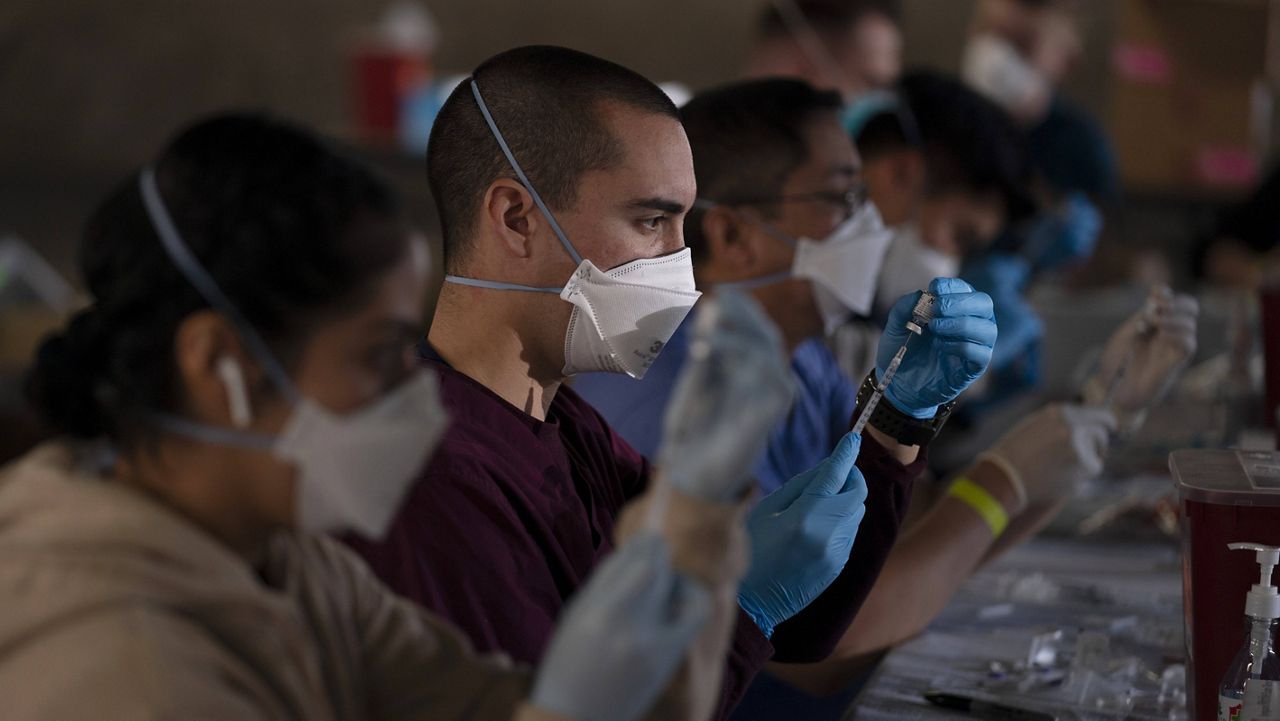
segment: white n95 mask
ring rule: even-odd
[[[575,306],[568,325],[565,347],[566,359],[565,375],[596,371],[624,373],[635,378],[643,377],[699,295],[694,288],[690,250],[684,249],[678,253],[657,258],[636,260],[603,272],[585,259],[561,293],[561,297]]]
[[[355,531],[375,541],[383,538],[405,494],[447,427],[447,415],[439,400],[437,379],[428,371],[420,370],[380,399],[352,413],[340,415],[303,396],[259,336],[220,289],[183,242],[159,194],[151,168],[142,172],[140,182],[144,205],[171,261],[210,305],[234,321],[247,348],[293,408],[280,435],[268,436],[243,430],[251,420],[250,403],[240,367],[228,357],[219,362],[219,374],[227,391],[235,429],[203,425],[166,414],[156,414],[154,419],[162,428],[200,441],[265,451],[296,468],[295,522],[300,530],[318,533]]]
[[[822,317],[826,333],[831,333],[852,315],[866,315],[871,311],[880,268],[893,236],[893,232],[885,228],[878,210],[872,202],[866,202],[854,215],[842,223],[825,239],[793,238],[767,223],[760,223],[769,235],[790,245],[796,250],[790,270],[743,281],[720,284],[720,288],[744,290],[766,286],[792,278],[811,280],[815,303]],[[700,201],[700,207],[706,208],[714,205],[708,201]]]
[[[792,272],[796,277],[811,279],[816,304],[823,318],[825,331],[830,334],[852,315],[866,315],[872,310],[877,278],[893,235],[883,224],[881,217],[873,203],[867,202],[856,214],[836,229],[826,240],[816,241],[806,238],[798,239]]]
[[[566,329],[563,373],[567,376],[589,372],[624,373],[636,379],[642,378],[700,296],[696,290],[689,248],[656,258],[634,260],[604,271],[578,253],[522,169],[493,118],[474,79],[470,86],[477,105],[505,157],[568,254],[579,265],[564,287],[537,287],[451,275],[445,277],[445,282],[487,289],[555,294],[575,306]]]
[[[886,313],[903,295],[929,286],[930,282],[936,278],[953,278],[959,273],[960,260],[924,244],[918,225],[914,223],[908,223],[898,227],[886,253],[876,292],[875,308],[877,313]]]
[[[1012,43],[993,34],[988,33],[976,37],[970,41],[964,52],[961,75],[969,85],[1010,113],[1016,115],[1030,103],[1040,98],[1048,98],[1052,91],[1051,83],[1038,68],[1026,61]]]

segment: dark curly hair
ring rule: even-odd
[[[312,133],[287,122],[262,114],[224,114],[198,122],[177,136],[153,164],[161,197],[187,246],[242,315],[287,367],[298,344],[320,317],[351,304],[376,275],[395,264],[406,250],[409,236],[396,196],[386,183]],[[128,444],[146,431],[149,412],[178,410],[180,398],[172,350],[174,334],[185,317],[209,306],[167,256],[144,207],[137,173],[121,182],[87,222],[79,252],[79,268],[93,302],[41,346],[26,384],[27,397],[53,430],[77,437],[107,437]]]

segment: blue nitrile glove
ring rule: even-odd
[[[1023,293],[1031,274],[1030,264],[1024,257],[1008,253],[990,252],[967,264],[962,272],[963,277],[977,290],[988,294],[992,299],[999,335],[989,366],[994,371],[1002,370],[1019,361],[1045,335],[1043,322]]]
[[[934,316],[919,337],[905,326],[912,318],[912,310],[920,295],[918,291],[906,295],[897,302],[891,311],[878,347],[876,371],[878,378],[883,376],[888,365],[900,347],[910,339],[910,345],[902,362],[884,395],[902,413],[922,419],[935,417],[939,405],[950,402],[984,373],[990,361],[998,333],[991,298],[960,279],[938,278],[930,282],[929,291],[938,297],[934,310]]]
[[[668,547],[658,534],[648,533],[633,537],[595,570],[586,584],[572,598],[560,617],[557,629],[540,664],[530,700],[539,709],[586,721],[633,721],[649,709],[684,660],[688,648],[711,616],[710,594],[702,586],[674,570]]]
[[[747,522],[752,555],[750,568],[739,589],[739,604],[768,638],[776,626],[802,610],[828,587],[844,568],[864,513],[867,490],[865,478],[855,464],[862,438],[851,433],[842,438],[830,456],[816,467],[791,479],[776,492],[764,498],[750,513]]]
[[[1025,254],[1037,270],[1047,270],[1082,261],[1088,258],[1095,248],[1103,226],[1103,216],[1082,192],[1072,192],[1055,212],[1046,214],[1036,221],[1029,232],[1025,246]]]

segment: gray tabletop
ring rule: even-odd
[[[1134,657],[1156,674],[1182,656],[1182,610],[1180,561],[1177,546],[1171,542],[1040,538],[1020,547],[974,575],[924,634],[889,653],[846,718],[862,721],[921,719],[961,719],[969,716],[931,706],[920,695],[929,688],[981,695],[992,684],[992,661],[1013,664],[1026,659],[1033,637],[1062,627],[1069,635],[1084,630],[1106,633],[1113,657]],[[1130,712],[1100,714],[1069,705],[1046,704],[1062,719],[1170,719],[1169,711],[1159,711],[1154,695],[1137,697]],[[1148,683],[1156,682],[1151,674],[1144,674]],[[1024,700],[1018,705],[1036,706]]]

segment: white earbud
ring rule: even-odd
[[[232,423],[235,428],[242,429],[248,427],[252,420],[252,412],[250,406],[248,394],[242,370],[238,362],[230,356],[222,356],[217,360],[216,371],[226,388]]]

